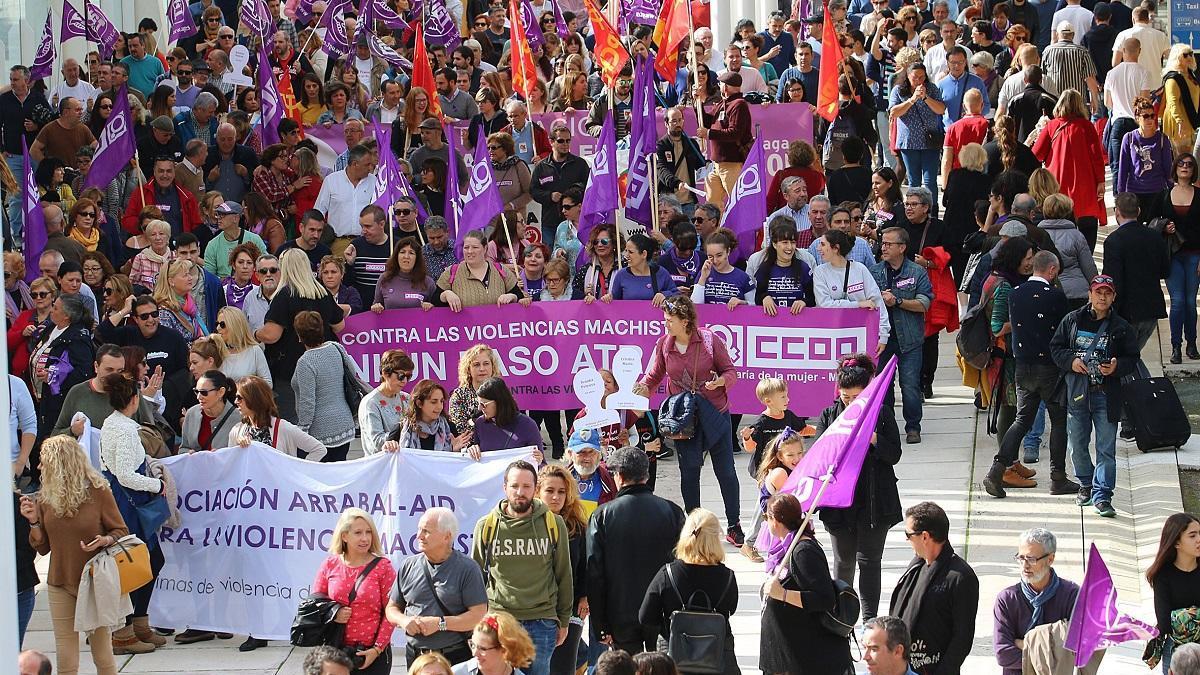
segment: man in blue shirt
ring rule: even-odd
[[[783,12],[775,11],[769,17],[768,28],[760,33],[764,40],[762,51],[763,55],[769,54],[773,48],[778,47],[779,52],[766,60],[772,65],[777,73],[782,73],[794,63],[796,47],[793,35],[784,30],[786,16]]]
[[[902,619],[892,616],[879,616],[869,619],[865,623],[862,641],[863,657],[871,675],[917,675],[909,666],[909,655],[911,640],[907,626]]]
[[[143,38],[140,34],[136,33],[127,36],[127,44],[130,54],[120,61],[127,66],[129,73],[129,85],[143,94],[147,97],[153,93],[157,82],[165,75],[165,70],[160,60],[155,56],[147,54]]]
[[[968,57],[965,49],[959,45],[950,50],[947,56],[948,74],[937,85],[946,108],[943,118],[944,129],[948,127],[962,117],[965,111],[963,99],[968,89],[978,89],[983,97],[982,115],[987,116],[990,110],[987,86],[982,79],[966,70]]]
[[[8,375],[10,398],[10,445],[13,477],[19,476],[24,472],[37,435],[37,418],[32,398],[25,383],[14,375]]]

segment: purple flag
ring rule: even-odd
[[[827,507],[849,507],[853,502],[856,486],[886,393],[891,389],[897,360],[893,357],[862,392],[825,431],[805,454],[779,491],[794,494],[801,503],[802,510],[807,511],[816,506]],[[827,475],[831,477],[817,502],[820,485]]]
[[[592,159],[592,167],[583,196],[578,235],[579,241],[586,242],[593,227],[599,224],[613,221],[614,213],[619,205],[619,195],[617,177],[617,163],[615,129],[611,108],[606,114],[596,151]]]
[[[306,25],[309,23],[313,15],[313,7],[312,7],[314,0],[300,0],[296,6],[295,11],[295,18],[298,23]]]
[[[70,361],[68,353],[64,351],[59,356],[48,358],[46,362],[46,368],[48,372],[46,381],[51,394],[56,395],[60,394],[63,386],[70,374],[74,369]]]
[[[363,0],[362,8],[360,16],[360,23],[366,24],[370,30],[374,28],[374,21],[382,22],[387,28],[395,30],[406,30],[410,27],[406,21],[382,0]]]
[[[1087,664],[1096,650],[1133,640],[1148,640],[1157,636],[1159,632],[1157,628],[1132,617],[1119,610],[1117,606],[1117,593],[1109,571],[1096,546],[1092,542],[1082,583],[1072,612],[1064,647],[1075,652],[1075,666],[1081,667]]]
[[[87,29],[84,18],[73,6],[69,1],[64,1],[63,8],[63,14],[60,31],[60,43],[64,43],[71,38],[80,37],[86,37],[87,33]]]
[[[625,217],[646,226],[648,230],[652,227],[655,205],[651,203],[651,186],[656,177],[650,172],[650,157],[656,152],[657,136],[655,113],[654,69],[649,60],[639,57],[635,65],[635,80],[632,94],[631,141],[629,148],[630,155],[626,189]]]
[[[657,22],[661,3],[657,0],[621,0],[619,7],[620,13],[618,22],[628,28],[633,24],[653,26]]]
[[[520,7],[523,25],[525,29],[526,38],[530,48],[545,47],[545,42],[544,34],[541,29],[539,19],[535,15],[530,0],[521,0]]]
[[[26,270],[26,281],[31,282],[40,276],[39,259],[46,246],[48,239],[45,224],[44,214],[41,207],[33,163],[28,153],[26,142],[22,133],[22,148],[24,165],[23,188],[24,196],[23,205],[24,227],[24,254]]]
[[[463,237],[470,229],[483,229],[497,216],[503,212],[503,203],[497,187],[487,147],[486,135],[481,125],[478,133],[473,162],[469,169],[469,178],[466,191],[462,196],[461,226],[456,242],[456,252],[461,258]],[[452,156],[450,162],[455,163]]]
[[[448,158],[444,213],[451,231],[455,233],[456,249],[461,252],[461,241],[466,232],[460,225],[461,221],[461,201],[460,180],[458,175],[457,160],[458,153],[457,146],[457,129],[451,125],[444,125],[443,130],[447,138],[448,148]]]
[[[135,151],[136,147],[126,85],[122,85],[115,95],[113,110],[101,133],[95,155],[83,186],[87,187],[97,187],[104,190],[118,173],[127,166]]]
[[[334,0],[328,7],[318,23],[318,28],[326,28],[325,33],[322,37],[321,49],[336,59],[344,58],[351,53],[352,49],[347,37],[344,21],[344,12],[348,9],[353,9],[352,3],[348,0]]]
[[[52,75],[56,54],[50,11],[48,10],[42,37],[33,61],[29,69],[31,79],[35,80]]]
[[[263,145],[269,145],[281,142],[278,129],[283,113],[283,107],[280,96],[268,58],[265,41],[259,48],[260,53],[258,63],[258,81],[260,101],[260,121],[262,126],[261,134]]]
[[[259,36],[264,44],[270,43],[273,25],[272,17],[263,0],[243,0],[239,16],[241,24],[253,35]]]
[[[96,43],[103,59],[111,58],[119,33],[111,21],[98,5],[89,0],[85,0],[85,7],[87,14],[86,26],[88,34],[85,39]]]
[[[767,217],[766,204],[766,192],[764,151],[760,128],[756,133],[753,147],[748,155],[733,191],[727,199],[721,225],[729,228],[737,235],[739,253],[746,258],[755,251],[756,236]]]
[[[384,60],[398,70],[406,70],[411,73],[413,64],[385,43],[369,29],[371,23],[364,20],[357,23],[354,40],[355,44],[360,40],[366,40],[370,53],[376,57]]]
[[[169,42],[176,42],[180,39],[194,35],[199,31],[191,15],[187,0],[168,0],[167,9],[167,18],[169,25]]]
[[[377,171],[375,187],[372,203],[390,212],[392,206],[401,194],[399,190],[399,172],[396,159],[391,150],[391,125],[375,124],[372,130],[379,149],[380,163]]]
[[[423,0],[424,4],[415,8],[415,13],[419,16],[423,16],[424,37],[429,45],[444,45],[448,51],[455,49],[461,44],[461,37],[459,33],[458,25],[448,11],[445,0]]]
[[[559,5],[559,0],[554,0],[552,5],[556,24],[556,31],[560,38],[566,38],[571,32]]]

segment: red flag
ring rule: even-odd
[[[423,32],[422,22],[416,21],[413,25],[415,29],[415,51],[413,59],[411,86],[420,86],[426,91],[429,102],[429,111],[439,119],[443,121],[443,114],[436,88],[434,76],[427,53]]]
[[[284,69],[282,75],[279,79],[278,90],[283,107],[285,116],[295,121],[300,126],[300,138],[304,137],[303,129],[304,125],[303,120],[303,112],[301,107],[295,97],[291,82],[291,75],[289,69]]]
[[[653,42],[658,45],[659,49],[655,59],[655,70],[668,82],[674,82],[677,74],[678,64],[679,46],[690,34],[689,8],[687,0],[667,0],[660,15],[653,37]]]
[[[593,59],[600,65],[602,72],[602,78],[606,85],[614,88],[619,74],[630,60],[630,55],[620,40],[620,35],[613,27],[603,13],[596,5],[594,0],[584,0],[595,39],[595,47],[592,53]]]
[[[510,59],[512,73],[511,77],[514,91],[521,94],[528,101],[531,92],[535,87],[537,82],[537,71],[528,42],[525,29],[522,24],[522,13],[517,4],[517,0],[509,0],[510,32]]]
[[[822,39],[824,48],[820,66],[816,113],[831,123],[836,117],[838,109],[838,77],[842,70],[842,52],[833,21],[827,19],[824,24]],[[826,2],[826,17],[830,16]]]

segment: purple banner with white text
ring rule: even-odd
[[[434,379],[451,389],[457,387],[459,355],[481,342],[497,350],[503,377],[523,409],[542,410],[577,408],[580,404],[573,392],[573,374],[586,367],[609,368],[617,349],[630,344],[641,348],[643,371],[663,330],[663,312],[645,301],[614,301],[610,304],[573,302],[471,307],[456,314],[445,308],[392,310],[380,314],[364,313],[349,317],[339,339],[367,378],[378,384],[380,356],[388,349],[403,348],[417,365],[412,381]],[[792,411],[801,416],[817,416],[834,397],[834,376],[839,358],[852,353],[874,354],[879,325],[873,309],[807,309],[795,316],[783,313],[769,318],[758,306],[740,306],[731,311],[723,305],[698,306],[700,321],[725,341],[738,374],[738,383],[730,391],[731,413],[758,414],[763,410],[754,393],[756,383],[764,377],[778,377],[788,382]]]

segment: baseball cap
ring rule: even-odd
[[[1111,290],[1115,293],[1116,292],[1114,280],[1110,275],[1100,274],[1093,277],[1090,282],[1089,290],[1095,290],[1099,288],[1105,287]]]
[[[1057,27],[1057,31],[1060,35],[1066,34],[1075,35],[1074,25],[1068,21],[1061,21]]]
[[[1016,220],[1007,220],[1002,226],[998,235],[1005,237],[1023,237],[1028,235],[1028,229],[1024,224]]]
[[[226,201],[217,206],[215,210],[216,215],[220,216],[229,215],[241,215],[243,212],[243,208],[239,203],[231,201]]]
[[[598,452],[601,450],[600,443],[600,435],[598,430],[594,429],[577,429],[572,432],[567,444],[567,449],[573,453],[577,453],[582,451],[591,450]]]
[[[718,78],[719,82],[727,84],[731,86],[739,87],[742,86],[742,78],[740,74],[732,71],[726,71],[721,73]]]
[[[167,115],[162,115],[155,118],[151,123],[153,129],[174,134],[174,125],[171,119]]]

